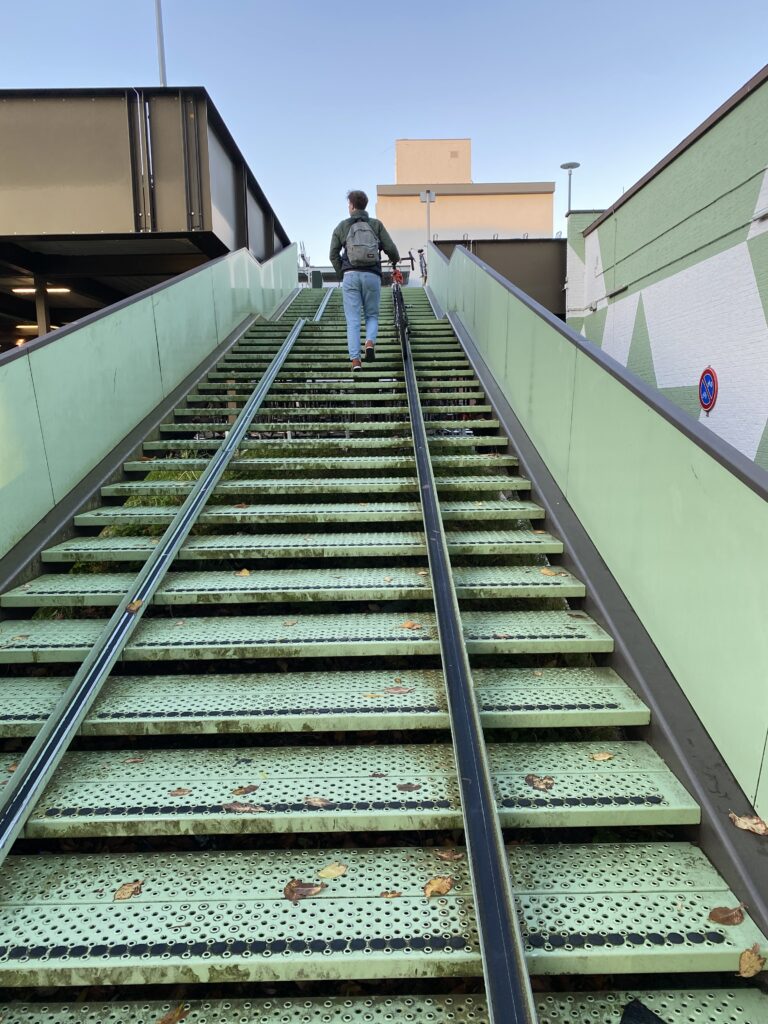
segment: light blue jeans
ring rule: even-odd
[[[377,341],[381,286],[381,278],[373,272],[361,271],[348,271],[344,273],[342,288],[343,303],[347,327],[348,348],[350,359],[360,358],[361,352],[361,313],[364,313],[366,330],[366,340]]]

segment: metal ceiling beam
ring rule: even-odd
[[[195,268],[205,261],[205,257],[200,254],[185,254],[163,255],[150,254],[140,255],[66,256],[47,255],[39,258],[41,264],[36,271],[49,278],[65,276],[71,278],[87,277],[130,276],[173,276]]]

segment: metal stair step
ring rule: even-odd
[[[417,566],[385,566],[368,568],[333,568],[248,570],[168,573],[152,601],[157,605],[228,604],[273,601],[315,602],[320,601],[378,601],[429,598],[432,592],[428,571]],[[132,573],[49,573],[16,588],[0,596],[0,607],[78,607],[91,606],[116,607],[136,578]],[[587,592],[582,582],[560,568],[554,576],[542,575],[540,567],[513,566],[509,567],[484,566],[453,569],[458,597],[476,599],[502,597],[539,598],[582,598]]]
[[[133,835],[364,831],[462,828],[461,806],[451,744],[361,745],[344,746],[203,748],[162,750],[69,751],[28,820],[24,832],[27,837]],[[699,823],[699,808],[653,750],[643,742],[612,742],[613,761],[600,763],[591,759],[595,743],[495,743],[488,746],[491,773],[502,825],[511,828],[663,825]],[[544,776],[554,779],[552,789],[545,793],[532,789],[525,779]]]
[[[384,1024],[400,1020],[421,1024],[475,1024],[487,1020],[486,1002],[481,995],[455,995],[371,996],[251,999],[189,999],[185,1002],[149,1000],[139,1003],[112,1003],[15,1002],[0,1005],[4,1024],[146,1024],[166,1019],[181,1006],[189,1009],[182,1019],[188,1024],[319,1024],[346,1024],[355,1020]],[[669,1024],[754,1024],[768,1020],[768,996],[758,990],[736,987],[680,990],[667,988],[646,990],[534,994],[539,1024],[619,1024],[625,1008],[635,998]]]
[[[145,616],[124,648],[123,661],[133,661],[261,658],[435,655],[440,652],[434,616],[431,612],[404,613],[309,614],[209,617],[174,620],[164,617]],[[465,612],[462,617],[466,644],[469,653],[596,653],[613,651],[613,640],[584,613],[548,612]],[[83,661],[107,620],[83,619],[0,621],[0,664]]]
[[[112,676],[84,722],[82,732],[89,735],[201,733],[235,733],[448,728],[449,722],[442,673],[436,670],[410,668],[394,671],[255,673],[154,676]],[[647,724],[651,715],[643,703],[612,670],[605,668],[571,669],[567,668],[521,669],[476,669],[473,674],[483,724],[494,728],[524,728]],[[34,734],[70,682],[69,676],[7,678],[0,715],[0,736],[25,736]]]
[[[415,458],[411,455],[394,456],[376,455],[289,457],[276,455],[271,457],[232,458],[228,468],[234,470],[262,469],[292,471],[301,470],[366,470],[375,469],[386,470],[415,469]],[[508,455],[480,455],[468,453],[456,455],[433,455],[432,460],[434,470],[459,468],[490,469],[513,468],[518,466],[518,458]],[[128,472],[144,472],[180,470],[202,470],[208,465],[209,458],[162,458],[125,462],[124,469]]]
[[[257,524],[357,522],[362,523],[405,522],[422,522],[421,508],[416,501],[389,501],[385,502],[344,502],[253,505],[208,505],[198,520],[202,524]],[[485,499],[471,501],[467,500],[445,501],[441,503],[444,521],[490,521],[497,522],[520,519],[539,519],[544,517],[544,509],[530,501]],[[130,506],[105,506],[77,515],[74,522],[78,526],[166,525],[170,523],[175,506]]]
[[[279,403],[265,403],[254,422],[260,424],[266,417],[279,415],[287,417],[318,419],[330,415],[342,415],[359,416],[407,414],[408,405],[402,400],[393,398],[392,402],[385,406],[358,405],[350,404],[348,409],[343,408],[344,403],[329,401],[325,407]],[[438,415],[463,414],[468,415],[491,414],[494,408],[489,404],[474,404],[465,406],[457,404],[431,405],[424,410],[425,415]],[[205,411],[195,407],[190,409],[182,407],[174,411],[178,421],[184,422],[191,420],[201,425],[209,424],[209,420],[204,419]],[[223,424],[222,429],[227,429],[229,425],[226,420],[221,420],[222,409],[209,410],[210,422]],[[240,409],[233,407],[232,412],[233,419]]]
[[[214,489],[214,494],[324,494],[357,493],[367,495],[378,493],[413,493],[418,487],[415,474],[389,477],[278,478],[252,478],[226,479],[219,482]],[[530,489],[530,480],[510,475],[471,475],[447,476],[438,474],[436,478],[437,488],[440,493],[468,491],[479,492],[525,491]],[[141,495],[185,495],[192,489],[195,473],[189,469],[189,480],[158,480],[154,478],[106,485],[100,490],[104,497],[129,497]]]
[[[218,558],[257,558],[394,557],[426,554],[426,545],[421,531],[398,531],[386,532],[362,531],[351,537],[344,532],[303,534],[288,533],[260,534],[192,535],[185,542],[177,557],[197,559]],[[547,533],[521,529],[522,530],[450,531],[448,535],[449,550],[454,554],[560,554],[564,550],[561,542]],[[92,537],[65,541],[42,552],[42,561],[56,563],[115,561],[144,561],[156,544],[157,538],[141,536],[114,538]]]
[[[357,420],[337,420],[296,421],[280,420],[268,421],[254,420],[251,430],[251,437],[256,432],[266,433],[271,432],[318,433],[338,431],[351,431],[380,432],[389,436],[396,430],[407,431],[410,435],[410,421],[406,419],[358,421]],[[491,417],[480,419],[445,419],[428,421],[427,429],[432,431],[440,429],[460,429],[466,431],[474,429],[498,429],[499,421]],[[160,433],[224,433],[232,424],[219,424],[217,428],[210,424],[166,423],[160,425]]]
[[[114,853],[9,857],[0,880],[0,980],[15,987],[193,983],[213,977],[237,977],[237,981],[317,980],[479,975],[481,964],[466,860],[443,862],[434,848],[393,848],[203,852],[166,854]],[[738,900],[700,852],[686,843],[540,845],[518,845],[509,850],[511,872],[518,891],[529,968],[533,974],[582,974],[736,972],[741,951],[765,940],[748,917],[738,926],[720,926],[706,920],[714,906],[735,906]],[[283,891],[292,880],[324,886],[316,895],[292,902]],[[426,899],[422,888],[436,875],[452,879],[447,895]],[[141,891],[126,901],[113,898],[119,886],[139,881]],[[322,881],[319,873],[330,864],[345,864],[344,875]]]
[[[260,454],[281,453],[302,453],[309,454],[343,452],[348,449],[361,449],[373,451],[388,449],[413,450],[410,436],[403,436],[371,438],[333,438],[244,440],[240,446],[240,451],[249,450]],[[506,448],[508,444],[506,437],[483,436],[435,437],[430,439],[430,450],[485,448]],[[213,439],[199,441],[187,438],[145,442],[142,449],[146,452],[202,451],[213,452],[220,446],[221,441]]]

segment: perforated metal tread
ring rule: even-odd
[[[0,981],[18,986],[217,981],[399,977],[479,974],[480,962],[466,861],[443,862],[428,848],[241,851],[173,854],[118,854],[10,857],[0,878]],[[723,971],[736,972],[740,951],[764,940],[748,918],[739,926],[720,926],[706,920],[710,909],[739,902],[697,849],[685,843],[516,846],[510,850],[511,872],[519,890],[529,968],[536,974],[594,974]],[[320,884],[318,872],[331,863],[344,863],[348,871],[314,896],[292,904],[282,892],[291,879]],[[448,895],[425,900],[421,887],[438,874],[453,879]],[[141,880],[142,893],[126,901],[113,900],[119,885]]]
[[[325,471],[411,469],[415,468],[415,458],[409,455],[374,455],[295,457],[291,458],[277,455],[269,457],[232,458],[228,468],[232,470],[320,470]],[[433,455],[432,460],[434,470],[461,468],[488,469],[512,468],[518,465],[517,458],[507,455],[480,455],[468,453],[456,455]],[[124,467],[127,472],[144,472],[182,470],[202,470],[209,464],[209,458],[165,458],[125,462]]]
[[[388,436],[398,430],[410,433],[410,421],[406,419],[392,419],[384,415],[378,420],[320,420],[316,421],[256,420],[252,426],[250,436],[273,433],[320,433],[327,434],[333,432],[381,432]],[[427,431],[456,429],[471,430],[499,429],[499,421],[491,417],[480,419],[459,418],[453,419],[431,419],[427,421]],[[230,424],[223,424],[216,428],[209,424],[170,423],[160,426],[160,433],[181,434],[201,434],[204,438],[205,434],[222,433],[229,429]]]
[[[123,660],[134,661],[280,657],[411,655],[440,653],[433,614],[419,611],[411,614],[403,613],[312,614],[209,617],[197,617],[180,620],[149,616],[144,617],[124,649]],[[469,653],[506,653],[611,652],[614,641],[595,623],[582,613],[554,612],[465,612],[462,617],[466,644]],[[84,619],[66,620],[15,620],[0,622],[0,663],[81,662],[106,624],[106,620]]]
[[[373,438],[361,437],[295,439],[271,438],[262,440],[246,439],[240,444],[240,451],[247,450],[262,454],[278,453],[282,454],[327,452],[335,453],[358,449],[375,451],[388,449],[411,450],[412,442],[407,433],[397,436]],[[507,448],[508,440],[501,436],[467,434],[466,436],[436,436],[429,439],[431,450],[445,450],[469,448]],[[148,441],[143,444],[144,451],[149,453],[183,451],[196,451],[215,452],[221,444],[221,439],[198,440],[187,438],[178,438],[174,440]]]
[[[351,537],[342,533],[295,533],[206,535],[189,537],[181,549],[178,557],[196,559],[217,558],[269,558],[300,557],[304,558],[421,555],[427,554],[423,533],[415,531],[361,531]],[[562,543],[547,533],[522,529],[478,531],[455,530],[448,533],[449,550],[456,554],[560,554],[563,549]],[[155,538],[139,536],[116,538],[80,538],[62,543],[44,551],[41,558],[45,562],[70,563],[80,561],[144,561],[157,542]]]
[[[446,728],[449,724],[442,673],[432,670],[410,668],[396,671],[374,671],[261,674],[248,673],[159,676],[112,676],[85,721],[83,734],[140,734],[335,731],[341,730]],[[481,717],[488,727],[524,728],[589,725],[645,725],[650,720],[648,709],[616,674],[607,668],[558,669],[476,669],[474,675]],[[0,713],[0,736],[33,735],[70,682],[68,677],[17,677],[6,681]]]
[[[261,505],[241,503],[237,505],[209,504],[197,520],[202,524],[270,523],[276,525],[284,523],[322,523],[343,522],[374,523],[393,522],[423,522],[419,503],[407,501],[314,503],[309,506],[304,503],[276,503]],[[519,519],[539,519],[544,517],[544,509],[534,502],[518,500],[503,500],[490,499],[442,501],[441,506],[444,521],[505,521]],[[171,521],[174,507],[161,505],[149,506],[126,505],[122,506],[102,506],[74,517],[77,526],[166,525]]]
[[[291,494],[410,493],[418,489],[415,474],[398,476],[380,477],[332,477],[316,478],[254,477],[224,480],[214,488],[215,495],[262,493],[285,495]],[[438,471],[436,475],[437,490],[441,493],[469,491],[479,492],[529,491],[531,484],[527,479],[508,475],[460,476],[441,475]],[[113,484],[102,487],[101,492],[104,497],[128,497],[144,495],[185,495],[191,490],[196,473],[191,469],[184,475],[188,478],[182,481],[169,481],[149,479],[134,482]]]
[[[256,601],[391,600],[428,599],[432,593],[428,569],[416,567],[385,566],[372,568],[246,570],[168,573],[152,601],[155,605],[241,603]],[[0,596],[0,607],[57,607],[95,606],[116,607],[136,578],[130,573],[45,574]],[[584,585],[568,572],[544,567],[548,575],[543,575],[540,567],[512,566],[483,566],[454,569],[454,579],[459,597],[476,599],[492,597],[581,597],[586,593]]]
[[[29,837],[74,836],[363,831],[461,828],[462,819],[451,745],[429,744],[409,745],[159,750],[80,751],[67,753],[27,822],[24,834]],[[614,761],[603,763],[592,760],[595,744],[543,743],[490,744],[488,748],[493,782],[502,825],[513,828],[697,824],[700,816],[698,807],[651,748],[643,742],[613,742]],[[553,779],[547,793],[533,787],[531,778]]]
[[[183,1003],[150,1000],[140,1003],[0,1003],[3,1024],[156,1024],[182,1004],[188,1011],[183,1018],[185,1024],[352,1024],[478,1024],[488,1024],[486,1005],[482,995],[427,996],[302,998],[192,1000]],[[539,1024],[620,1024],[624,1009],[634,998],[660,1016],[666,1024],[761,1024],[768,1019],[768,996],[755,989],[736,987],[732,989],[676,990],[671,989],[567,994],[539,994],[535,998]]]
[[[293,422],[323,422],[329,417],[339,417],[345,414],[350,417],[372,416],[392,416],[407,417],[407,405],[403,402],[382,407],[361,405],[345,409],[335,402],[323,407],[299,406],[295,404],[273,405],[262,408],[253,421],[254,426],[261,425],[271,417],[282,417]],[[161,431],[172,430],[180,431],[191,427],[194,431],[214,430],[225,431],[231,424],[230,420],[221,419],[222,409],[212,410],[206,419],[204,410],[196,408],[189,410],[178,410],[176,421],[161,424]],[[430,406],[424,410],[425,416],[433,417],[455,415],[476,417],[480,414],[492,412],[492,406],[446,404]],[[238,410],[232,409],[232,422]]]

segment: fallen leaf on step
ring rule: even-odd
[[[569,617],[577,619],[586,619],[587,617],[585,613],[577,611],[571,611],[567,613]]]
[[[239,577],[246,577],[250,576],[251,572],[246,567],[240,570],[235,572],[235,575]]]
[[[447,849],[441,849],[436,851],[437,858],[447,862],[453,862],[463,860],[465,856],[463,851],[453,848],[449,848]]]
[[[267,809],[262,806],[246,802],[234,801],[229,803],[223,804],[223,810],[234,813],[263,813]]]
[[[124,901],[141,894],[143,884],[143,880],[135,880],[131,882],[124,883],[118,887],[113,896],[113,901]]]
[[[768,836],[768,826],[764,820],[758,816],[740,816],[731,811],[729,814],[729,818],[736,827],[742,830],[748,831],[761,836]]]
[[[708,919],[718,924],[732,926],[741,924],[745,917],[743,910],[745,904],[741,903],[736,908],[718,907],[713,908],[708,915]]]
[[[186,1018],[191,1010],[191,1008],[188,1004],[182,1003],[170,1010],[159,1019],[155,1024],[178,1024]]]
[[[154,457],[146,456],[147,455],[143,455],[139,458],[141,462],[145,462],[154,461]]]
[[[419,570],[417,574],[418,575],[422,577],[425,577],[429,575],[429,574],[428,570]]]
[[[539,777],[537,774],[530,774],[526,775],[524,780],[526,784],[539,791],[548,791],[555,785],[555,779],[550,776]]]
[[[417,630],[422,628],[421,624],[413,620],[408,619],[401,624],[401,628],[412,630]]]
[[[743,951],[739,958],[739,969],[738,974],[740,977],[749,978],[753,977],[760,973],[764,968],[766,961],[765,957],[760,955],[760,947],[756,942],[752,947]]]
[[[427,898],[437,895],[446,895],[453,887],[453,878],[449,876],[436,876],[428,881],[423,888],[424,893]]]
[[[405,792],[411,792],[419,790],[422,784],[410,783],[397,784],[398,790]]]
[[[330,805],[332,801],[323,797],[305,796],[304,801],[305,805],[314,808],[324,808]]]
[[[383,697],[383,694],[372,692],[362,693],[362,696],[367,699],[377,699]]]
[[[232,791],[233,795],[239,796],[243,796],[248,795],[258,789],[258,786],[254,784],[250,784],[242,786],[235,787]]]
[[[605,751],[601,751],[599,752],[595,752],[590,754],[590,758],[594,761],[599,762],[606,762],[612,760],[615,756],[613,753]]]
[[[533,670],[533,675],[538,678],[542,677],[543,673],[541,670]]]
[[[299,621],[295,619],[287,619],[283,621],[282,625],[286,627],[290,627],[295,626]]]
[[[236,504],[231,507],[239,509],[244,509],[248,507],[247,503],[242,502]]]
[[[403,680],[402,681],[402,677],[394,677],[393,682],[396,684],[401,684]]]
[[[548,567],[544,567],[539,570],[541,574],[550,577],[556,576],[559,574],[555,570]]]
[[[186,796],[191,794],[192,790],[187,788],[180,787],[175,789],[168,791],[168,795],[174,797],[181,797]]]
[[[128,764],[133,764],[142,763],[145,759],[142,757],[128,757],[130,758],[124,759],[123,763]]]
[[[131,614],[135,614],[143,605],[143,600],[137,599],[128,604],[126,607],[126,611]]]
[[[9,774],[15,772],[18,767],[18,761],[14,761],[9,765],[8,766],[6,770]]]
[[[402,896],[402,892],[395,890],[385,890],[380,893],[380,898],[390,899],[394,899]]]
[[[385,692],[391,694],[403,694],[407,693],[412,692],[412,688],[405,687],[401,686],[393,686],[385,688]]]
[[[327,887],[325,883],[305,883],[297,879],[292,879],[286,885],[284,889],[284,896],[293,903],[297,904],[299,900],[311,897],[316,896]]]
[[[340,877],[346,874],[349,866],[340,862],[332,862],[318,871],[318,877],[322,878],[333,879]]]
[[[393,577],[391,576],[386,576],[383,578],[385,583],[389,583],[393,582]]]

